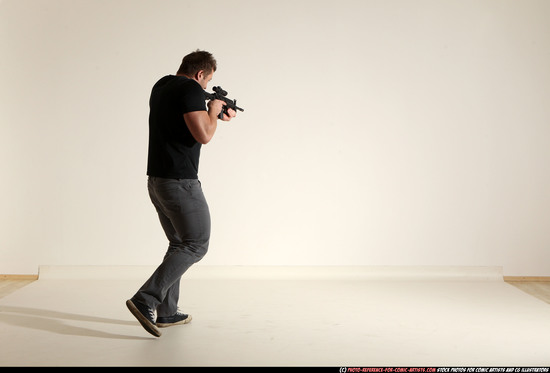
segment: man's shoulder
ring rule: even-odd
[[[154,86],[163,86],[171,82],[175,76],[171,75],[167,75],[165,76],[164,76],[158,80],[157,81]]]
[[[176,84],[177,84],[188,89],[198,90],[202,91],[202,87],[200,85],[196,80],[192,79],[182,76],[174,76],[175,80]]]
[[[186,77],[185,76],[171,75],[166,75],[159,79],[155,84],[155,86],[174,85],[198,85],[200,88],[200,84],[194,80]]]
[[[153,91],[158,91],[171,92],[175,94],[182,95],[202,93],[203,89],[198,82],[192,79],[182,76],[168,75],[161,78],[157,81],[153,87]]]

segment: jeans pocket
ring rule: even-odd
[[[182,190],[188,191],[188,192],[192,190],[193,186],[193,179],[182,179],[180,180],[179,181],[179,186],[184,189]]]

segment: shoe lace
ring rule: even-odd
[[[178,308],[180,307],[178,307],[175,315],[179,315],[181,316],[186,315]]]

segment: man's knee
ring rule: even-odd
[[[174,244],[171,243],[169,249],[169,253],[173,254],[174,253],[181,253],[194,258],[193,261],[197,262],[205,256],[208,251],[209,242],[207,241],[202,242],[194,241],[192,242],[185,242]]]

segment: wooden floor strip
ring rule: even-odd
[[[504,281],[509,282],[550,282],[550,277],[542,276],[503,276]]]

